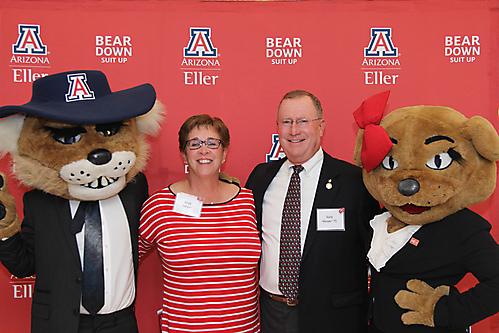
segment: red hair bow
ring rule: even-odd
[[[391,91],[385,91],[385,92],[375,95],[364,101],[358,109],[353,114],[356,122],[361,129],[364,129],[361,156],[362,162],[367,172],[369,172],[378,166],[383,160],[392,148],[393,144],[387,133],[383,127],[379,126],[390,92]]]

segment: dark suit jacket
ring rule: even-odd
[[[367,270],[365,241],[368,236],[369,221],[379,209],[379,205],[369,194],[365,188],[362,180],[361,169],[349,163],[333,158],[324,152],[324,160],[315,196],[302,258],[299,280],[299,324],[300,332],[328,332],[355,333],[364,332],[367,319],[366,307],[367,295]],[[245,187],[253,190],[255,201],[258,226],[261,232],[263,197],[267,188],[283,163],[283,160],[257,165],[249,177]],[[345,231],[317,231],[317,208],[341,208],[345,208]],[[331,178],[333,189],[327,189],[326,184]]]
[[[466,332],[467,327],[499,311],[499,247],[490,234],[491,225],[477,214],[467,208],[438,221],[423,226],[412,236],[419,241],[417,246],[408,243],[395,254],[378,273],[373,267],[372,272],[371,290],[374,301],[372,322],[380,331],[388,333],[401,333],[408,332],[421,333]],[[441,285],[452,286],[450,295],[442,297],[435,307],[435,328],[418,325],[405,326],[400,319],[405,310],[398,307],[394,300],[394,296],[399,290],[406,289],[406,282],[411,279],[420,279],[434,288]],[[461,293],[454,287],[469,271],[481,282],[477,286],[465,292]]]
[[[36,274],[35,286],[33,294],[32,305],[31,332],[36,333],[74,333],[78,331],[80,307],[82,272],[76,239],[69,229],[72,220],[68,200],[36,190],[32,190],[24,195],[24,218],[21,228],[21,232],[5,241],[0,243],[0,259],[6,268],[14,275],[18,277],[26,277]],[[147,181],[144,174],[140,174],[119,193],[128,218],[132,243],[135,273],[137,275],[138,261],[138,229],[141,205],[147,199],[148,193]]]

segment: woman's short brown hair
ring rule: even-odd
[[[182,125],[178,133],[179,137],[179,150],[182,152],[185,148],[189,133],[195,128],[203,127],[204,126],[212,128],[219,134],[222,146],[226,148],[230,145],[230,137],[229,130],[221,119],[217,117],[212,117],[207,114],[200,114],[189,117]]]

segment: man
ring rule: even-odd
[[[369,220],[379,209],[378,203],[369,195],[362,182],[361,169],[349,163],[333,158],[322,150],[321,143],[325,125],[320,101],[309,92],[298,90],[287,93],[282,99],[278,108],[277,121],[279,141],[286,155],[286,159],[257,165],[249,177],[245,187],[253,189],[258,225],[262,233],[262,255],[260,267],[260,277],[261,295],[260,300],[262,333],[293,332],[324,332],[357,333],[366,331],[367,313],[366,309],[367,279],[366,247]],[[285,244],[290,244],[294,228],[289,226],[293,214],[289,214],[288,201],[293,196],[287,195],[289,185],[298,195],[298,231],[298,264],[289,258],[295,256]],[[297,274],[297,286],[292,286],[294,277],[288,274],[294,270]],[[299,177],[295,179],[294,168]],[[283,257],[286,252],[288,258]]]

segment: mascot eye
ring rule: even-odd
[[[109,130],[105,130],[107,131],[103,131],[99,132],[104,136],[106,137],[110,136],[115,135],[117,131]]]
[[[66,145],[70,145],[79,142],[82,138],[82,133],[86,133],[86,130],[82,127],[73,127],[57,128],[46,126],[43,130],[49,131],[52,135],[53,139],[58,142]]]
[[[397,168],[398,166],[398,162],[391,156],[386,156],[382,162],[382,166],[387,170],[393,170]]]
[[[98,132],[105,137],[113,136],[119,132],[121,128],[124,124],[120,122],[115,122],[117,123],[100,124],[96,126],[96,131]]]
[[[76,143],[80,141],[82,137],[82,135],[80,134],[78,134],[74,136],[56,136],[54,135],[53,139],[63,144],[68,145]]]
[[[453,159],[448,153],[442,153],[438,155],[436,155],[428,160],[426,164],[429,168],[436,170],[441,170],[445,169],[452,163]]]

